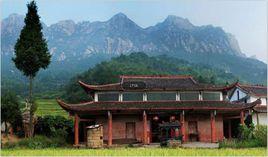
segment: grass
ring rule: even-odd
[[[59,106],[55,99],[37,99],[36,102],[38,104],[38,108],[36,112],[37,117],[38,116],[53,115],[53,116],[60,115],[66,117],[68,117],[68,113]]]
[[[246,140],[232,139],[233,140],[227,139],[229,140],[225,140],[221,142],[220,141],[219,147],[222,148],[251,148],[258,147],[262,146],[262,143],[259,143],[262,141],[255,139]]]
[[[123,148],[101,149],[90,149],[60,148],[56,148],[54,149],[51,148],[47,149],[34,149],[36,150],[30,149],[2,149],[1,156],[21,156],[25,155],[30,156],[65,156],[63,155],[70,156],[266,156],[267,152],[266,148],[261,148],[239,149],[229,149],[231,148],[225,149],[187,149],[179,148],[175,149],[169,148]]]

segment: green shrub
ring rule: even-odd
[[[259,142],[255,139],[247,140],[231,139],[232,140],[228,139],[227,139],[223,140],[223,141],[219,143],[219,147],[222,148],[245,148],[260,147]]]
[[[220,148],[227,148],[225,147],[234,148],[243,148],[262,147],[266,147],[267,145],[267,126],[263,126],[259,125],[255,127],[252,125],[251,125],[248,127],[245,125],[239,127],[239,139],[231,139],[233,140],[228,139],[228,140],[226,139],[221,142],[220,143]]]
[[[59,147],[63,147],[68,145],[65,141],[64,139],[57,137],[59,138],[49,138],[45,136],[42,136],[38,135],[31,138],[25,138],[16,143],[13,143],[9,142],[4,145],[4,148],[22,148],[35,149],[52,148]]]
[[[259,143],[260,146],[267,146],[267,126],[265,125],[257,125],[254,131],[254,136]]]
[[[61,138],[72,137],[73,135],[73,121],[62,116],[52,116],[48,115],[43,117],[38,117],[38,121],[35,127],[35,133],[39,135],[44,135],[50,137],[63,137]]]
[[[254,125],[252,124],[250,124],[249,127],[245,125],[240,125],[239,128],[239,139],[242,140],[249,140],[254,138],[253,134],[254,130]]]
[[[16,143],[12,142],[6,142],[8,143],[2,144],[3,149],[4,148],[11,149],[16,147],[18,145]]]

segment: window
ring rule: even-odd
[[[99,93],[98,96],[98,101],[118,101],[119,99],[119,93]]]
[[[203,100],[220,100],[220,94],[221,96],[220,92],[203,92]]]
[[[180,94],[180,100],[199,100],[199,92],[183,92],[181,93]]]
[[[125,92],[127,93],[123,93],[123,101],[143,101],[143,93],[141,92]]]
[[[149,92],[151,93],[147,93],[147,100],[150,101],[166,100],[176,100],[176,92]]]
[[[239,100],[239,90],[237,90],[237,100]]]

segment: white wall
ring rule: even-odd
[[[238,88],[236,88],[233,94],[230,99],[230,101],[237,101],[238,100],[237,91],[239,91],[239,99],[240,99],[246,96],[246,93],[245,93],[241,90]]]
[[[259,124],[262,125],[267,125],[267,113],[258,113],[259,120]],[[252,116],[252,120],[255,126],[256,124],[257,126],[257,115],[255,112]]]
[[[256,101],[259,97],[250,96],[249,101],[249,103],[252,102]],[[267,101],[266,98],[261,98],[261,105],[267,105]]]

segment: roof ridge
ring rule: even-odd
[[[240,84],[239,82],[238,86],[241,86],[244,87],[242,86],[247,87],[262,88],[267,88],[267,86],[261,85],[256,85],[244,84]]]
[[[190,75],[120,75],[120,78],[192,78],[192,79],[194,78]]]

